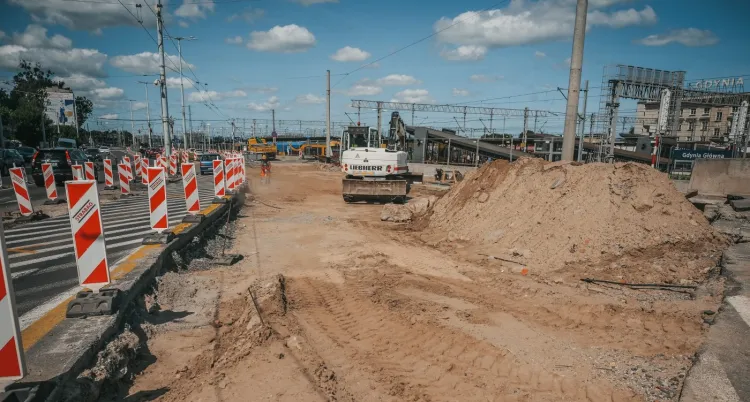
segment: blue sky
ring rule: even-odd
[[[349,107],[350,99],[393,100],[422,103],[457,104],[564,111],[564,100],[556,87],[567,88],[575,0],[428,1],[280,0],[231,1],[171,0],[164,5],[167,31],[174,36],[195,36],[198,40],[183,43],[183,57],[193,70],[184,69],[186,77],[199,82],[185,87],[186,104],[191,105],[194,128],[203,121],[215,128],[227,125],[228,118],[245,119],[268,119],[275,108],[277,119],[325,119],[325,70],[332,71],[332,120],[348,121],[345,111],[356,120],[356,110]],[[19,58],[41,61],[80,93],[94,100],[96,108],[91,124],[130,128],[129,100],[134,100],[136,127],[145,127],[145,88],[137,80],[153,81],[157,76],[137,76],[155,73],[157,46],[148,34],[156,37],[154,16],[143,1],[139,13],[133,0],[95,0],[5,0],[0,5],[0,80],[10,79]],[[744,76],[750,80],[750,55],[747,44],[746,16],[750,13],[750,3],[742,0],[723,0],[714,5],[695,0],[590,0],[582,79],[590,81],[589,113],[598,109],[602,66],[619,63],[671,70],[687,70],[689,79]],[[416,113],[415,123],[455,127],[454,114]],[[562,132],[562,117],[541,118],[536,124],[549,132]],[[169,87],[170,115],[180,118],[179,85]],[[149,85],[151,119],[161,117],[156,87]],[[519,132],[522,124],[519,118],[507,118],[505,125],[508,132]],[[435,35],[389,57],[355,71],[361,67],[430,35]],[[375,125],[375,112],[362,111],[362,123]],[[469,115],[467,127],[483,127],[478,117]],[[178,54],[171,41],[165,41],[168,54]],[[178,74],[168,71],[171,84],[179,84]],[[632,113],[635,104],[625,103],[623,114]],[[145,31],[126,8],[144,20]],[[504,124],[495,119],[494,128]]]

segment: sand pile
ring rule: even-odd
[[[591,276],[603,279],[658,282],[700,281],[714,265],[727,241],[714,231],[701,213],[678,192],[664,174],[641,164],[588,164],[580,166],[546,162],[540,159],[522,159],[511,164],[501,161],[490,163],[469,175],[436,203],[426,228],[425,240],[435,243],[460,245],[462,249],[515,261],[527,268],[531,274],[568,274],[578,277]]]

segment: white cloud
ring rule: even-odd
[[[47,49],[27,48],[23,46],[15,45],[5,45],[0,47],[0,67],[12,71],[16,71],[21,61],[38,62],[46,69],[52,70],[56,75],[67,76],[75,74],[81,74],[96,77],[102,77],[106,76],[103,66],[107,58],[106,54],[101,53],[97,50],[93,49],[81,49],[77,48],[69,49]]]
[[[695,28],[673,30],[663,34],[658,34],[650,35],[635,42],[647,46],[663,46],[672,43],[676,43],[691,47],[710,46],[719,42],[719,38],[712,32],[708,30],[702,30]]]
[[[124,90],[120,88],[112,87],[107,87],[105,88],[97,88],[92,90],[91,93],[94,99],[105,100],[118,99],[124,97]]]
[[[470,93],[469,91],[465,89],[453,88],[452,92],[453,96],[460,97],[465,97],[470,95]]]
[[[118,114],[116,114],[112,113],[114,114],[108,114],[102,115],[98,118],[108,120],[113,120],[118,118]]]
[[[296,97],[296,102],[302,104],[321,104],[326,102],[326,99],[324,97],[315,95],[310,93],[304,95],[300,95]]]
[[[114,66],[128,72],[139,74],[154,74],[159,73],[161,60],[158,53],[147,52],[143,52],[138,54],[117,56],[112,57],[110,63]],[[179,67],[179,56],[175,55],[167,55],[166,65],[174,67],[175,66]],[[195,66],[189,63],[183,62],[183,68],[187,68],[187,66],[194,68]]]
[[[365,60],[369,58],[371,54],[358,48],[355,48],[348,46],[340,49],[334,54],[330,56],[331,59],[336,61],[343,62],[354,62],[352,61],[360,62]]]
[[[180,78],[178,77],[167,77],[166,82],[168,88],[179,88],[180,86]],[[190,78],[184,77],[183,78],[183,85],[186,89],[187,88],[193,87],[193,82]]]
[[[175,10],[175,15],[185,18],[196,19],[202,19],[206,18],[208,12],[213,12],[215,8],[215,4],[211,2],[197,2],[188,0],[184,0],[182,5]]]
[[[50,25],[62,25],[73,30],[81,30],[97,32],[106,27],[123,26],[139,26],[138,22],[132,17],[128,10],[137,15],[137,10],[135,6],[126,2],[125,7],[116,1],[108,2],[76,2],[64,0],[9,0],[10,4],[20,6],[30,14],[33,21]],[[151,28],[156,26],[155,16],[144,6],[140,14],[145,26]]]
[[[503,76],[493,75],[475,74],[470,76],[470,80],[474,82],[486,83],[495,82],[504,78]]]
[[[251,87],[249,88],[244,88],[252,92],[254,92],[264,94],[270,94],[278,92],[278,88],[274,87]]]
[[[202,90],[200,91],[194,91],[189,94],[188,99],[191,102],[205,102],[210,100],[213,101],[220,101],[225,99],[246,97],[247,93],[241,90],[236,90],[224,92],[210,91],[206,91]]]
[[[189,23],[184,20],[180,20],[178,23],[179,26],[183,28],[187,28],[189,27]]]
[[[442,18],[433,25],[439,41],[456,45],[472,45],[496,48],[571,38],[575,19],[575,0],[541,0],[537,2],[513,1],[505,8],[485,11],[467,11],[453,18]],[[607,12],[595,9],[609,6],[620,1],[614,0],[592,1],[587,21],[587,28],[601,26],[615,28],[654,23],[657,19],[656,14],[650,6],[646,6],[640,11],[632,9]]]
[[[261,9],[249,7],[242,12],[233,14],[229,17],[227,19],[228,22],[232,22],[238,19],[241,19],[248,23],[252,23],[261,18],[265,15],[265,10]]]
[[[546,55],[544,52],[539,51],[535,51],[535,57],[539,58],[543,58],[547,56]]]
[[[433,103],[435,102],[430,96],[428,91],[424,89],[407,89],[402,91],[398,92],[394,95],[394,99],[396,102],[413,103]]]
[[[243,38],[240,36],[236,36],[234,37],[230,37],[225,39],[225,42],[229,44],[242,44],[243,42]]]
[[[134,102],[132,105],[133,110],[135,111],[143,109],[144,109],[149,105],[145,102]]]
[[[57,34],[50,37],[47,36],[47,29],[39,25],[32,24],[27,26],[25,31],[23,33],[15,32],[12,36],[11,43],[28,48],[40,48],[45,49],[49,48],[60,49],[70,49],[72,46],[72,41],[67,37]]]
[[[382,88],[378,86],[373,85],[359,84],[354,84],[346,93],[351,96],[371,96],[380,94],[382,92]]]
[[[392,74],[385,77],[376,80],[375,84],[379,86],[405,86],[409,85],[420,84],[421,82],[414,77],[409,75],[397,74]]]
[[[248,109],[255,111],[268,111],[278,107],[280,103],[278,97],[272,95],[267,101],[262,103],[258,103],[252,102],[248,104]]]
[[[250,39],[247,43],[247,48],[259,51],[288,53],[303,52],[314,46],[316,42],[315,36],[308,30],[295,24],[283,26],[275,26],[268,31],[255,31],[250,34]]]
[[[569,57],[564,60],[564,64],[568,67],[570,67],[571,63],[571,58]]]
[[[89,91],[96,88],[101,88],[106,87],[106,83],[102,80],[97,78],[88,76],[81,74],[71,74],[73,75],[62,77],[56,77],[55,81],[62,81],[66,87],[70,88],[75,91]]]
[[[488,49],[484,46],[474,45],[463,45],[451,50],[442,50],[440,54],[444,59],[454,61],[475,61],[484,59]]]
[[[307,6],[318,4],[329,3],[337,3],[340,1],[338,0],[291,0],[302,5]]]

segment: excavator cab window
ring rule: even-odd
[[[357,134],[353,135],[352,141],[354,145],[354,147],[366,147],[368,146],[367,139],[364,135],[355,135]]]

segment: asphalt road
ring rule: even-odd
[[[3,187],[0,191],[0,213],[18,212],[18,206],[15,194],[8,176],[3,176]],[[35,211],[40,209],[43,203],[47,199],[45,187],[37,187],[33,182],[30,177],[28,179],[32,182],[27,184],[33,206]],[[111,150],[113,165],[125,155],[125,150]],[[100,191],[104,188],[104,181],[103,170],[98,173],[98,178],[101,182],[98,186]],[[65,191],[64,187],[58,186],[58,193],[63,199]],[[30,170],[27,165],[27,174],[30,175]],[[115,176],[115,185],[117,182],[117,177]],[[113,167],[116,173],[116,166]]]
[[[21,326],[25,328],[58,304],[74,294],[79,290],[72,236],[68,216],[61,216],[26,224],[4,230]],[[149,221],[148,199],[142,186],[137,195],[101,205],[108,262],[111,269],[117,262],[131,253],[140,246],[143,238],[152,232]],[[172,227],[181,222],[186,212],[182,182],[167,184],[169,222]],[[209,206],[213,199],[213,189],[212,176],[198,176],[198,180],[201,208]],[[29,189],[33,201],[39,193],[40,203],[46,198],[46,191],[31,185]],[[11,189],[9,196],[5,191],[0,196],[0,201],[9,201],[15,209],[15,196]]]

